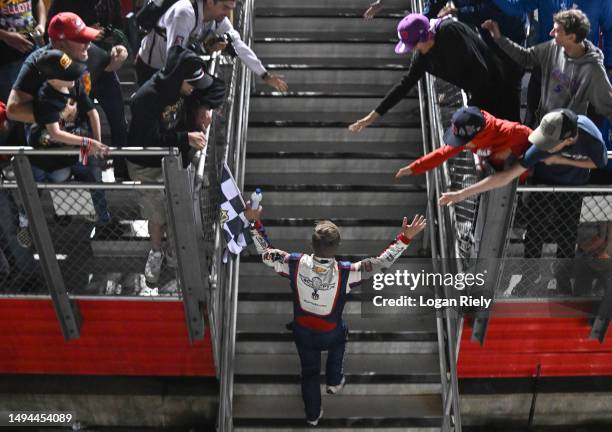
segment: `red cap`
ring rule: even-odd
[[[0,101],[0,129],[7,119],[6,110],[6,106],[4,102]]]
[[[63,12],[54,16],[49,23],[48,32],[49,38],[53,40],[66,40],[83,43],[91,42],[97,37],[100,31],[90,27],[87,27],[81,18],[76,14],[69,12]]]

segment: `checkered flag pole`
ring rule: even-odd
[[[249,222],[244,215],[244,211],[246,207],[240,191],[230,170],[226,163],[224,163],[221,181],[221,190],[222,196],[220,220],[223,228],[223,234],[227,245],[227,249],[233,254],[238,255],[251,241],[249,230]]]

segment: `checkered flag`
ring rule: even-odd
[[[246,207],[239,189],[226,163],[224,163],[221,181],[221,190],[223,199],[221,205],[221,216],[220,220],[223,227],[223,234],[226,241],[228,250],[232,253],[238,255],[251,241],[249,230],[249,222],[244,215],[244,211]]]

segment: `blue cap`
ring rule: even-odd
[[[444,143],[453,147],[458,147],[466,145],[470,141],[484,128],[485,122],[484,116],[479,108],[474,106],[470,106],[468,107],[462,107],[453,114],[451,121],[451,125],[446,131],[444,135]]]

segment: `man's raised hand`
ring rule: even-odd
[[[402,229],[402,234],[407,238],[411,239],[425,229],[426,225],[426,218],[422,215],[416,214],[410,224],[408,222],[408,218],[406,217],[403,218]]]

